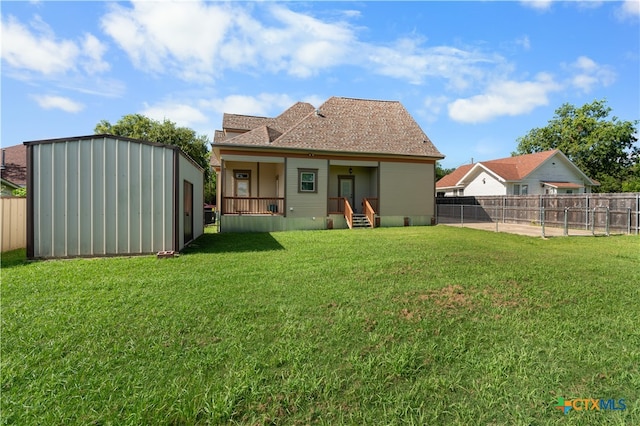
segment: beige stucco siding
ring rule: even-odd
[[[380,162],[380,201],[379,212],[380,216],[429,216],[434,214],[434,164],[424,163]]]
[[[328,185],[328,161],[324,160],[299,158],[288,158],[286,164],[286,196],[287,200],[286,209],[287,218],[316,217],[325,217],[327,213]],[[317,192],[311,193],[303,193],[299,192],[299,169],[317,169]]]

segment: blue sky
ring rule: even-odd
[[[2,2],[1,144],[8,147],[29,140],[88,135],[102,118],[114,123],[125,114],[140,113],[159,120],[166,118],[212,138],[214,130],[221,127],[222,112],[275,116],[297,101],[306,101],[318,106],[331,96],[401,101],[444,155],[443,167],[456,167],[465,163],[508,156],[517,146],[516,139],[536,127],[544,126],[563,102],[578,106],[605,98],[616,116],[624,120],[640,119],[640,1],[582,1],[560,2],[546,0],[521,2],[229,2],[56,2],[52,1]]]

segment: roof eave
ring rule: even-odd
[[[247,150],[254,150],[259,149],[288,152],[302,152],[306,153],[311,152],[315,153],[348,155],[383,156],[407,158],[419,158],[433,160],[440,160],[445,158],[443,154],[437,155],[420,155],[401,153],[379,152],[348,151],[342,150],[321,150],[310,148],[293,148],[265,145],[248,145],[234,144],[212,143],[213,148],[227,148]]]

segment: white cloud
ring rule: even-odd
[[[536,10],[543,11],[549,10],[554,0],[521,0],[521,4]]]
[[[586,56],[581,56],[573,63],[567,67],[573,75],[570,77],[571,85],[581,90],[585,93],[589,93],[595,86],[609,86],[615,81],[616,75],[612,68],[606,65],[601,65]]]
[[[250,5],[234,3],[229,4],[189,2],[178,7],[173,3],[153,2],[134,2],[132,8],[114,4],[102,20],[102,27],[130,57],[134,66],[151,73],[170,73],[186,80],[214,79],[228,69],[245,72],[249,74],[262,72],[283,73],[299,78],[309,78],[326,69],[344,65],[359,67],[371,72],[420,84],[430,77],[446,79],[451,87],[461,90],[485,75],[484,67],[504,63],[503,58],[471,50],[442,46],[425,47],[425,42],[420,36],[403,38],[384,45],[359,41],[357,27],[344,20],[326,21],[270,3]],[[339,19],[358,18],[356,13],[338,14]]]
[[[192,127],[197,124],[206,123],[209,119],[203,112],[190,104],[179,102],[165,101],[155,105],[145,104],[144,108],[140,113],[146,116],[159,121],[169,120],[182,127]]]
[[[428,78],[442,78],[448,81],[451,87],[456,90],[466,89],[472,81],[482,79],[484,75],[483,66],[500,64],[503,60],[498,57],[491,57],[482,53],[445,46],[439,46],[424,48],[416,40],[401,40],[391,48],[370,47],[370,51],[376,54],[369,56],[369,61],[378,66],[373,71],[383,75],[406,79],[413,84],[421,84]]]
[[[135,66],[146,71],[162,73],[168,69],[177,71],[181,77],[188,80],[206,77],[212,73],[215,59],[225,34],[233,19],[233,14],[228,6],[219,4],[206,4],[199,2],[159,2],[134,1],[132,9],[113,3],[110,11],[101,20],[102,28],[129,56]]]
[[[56,40],[52,34],[42,28],[35,34],[27,27],[10,15],[6,21],[3,16],[1,23],[2,43],[1,55],[3,60],[11,67],[33,71],[47,75],[54,74],[61,74],[74,68],[74,64],[80,53],[80,48],[71,40]]]
[[[419,109],[418,113],[422,116],[429,122],[435,122],[437,118],[440,114],[444,105],[445,107],[449,99],[443,95],[441,96],[430,96],[424,99],[423,104],[425,109]]]
[[[88,74],[103,72],[109,69],[109,64],[102,59],[107,48],[92,34],[85,34],[84,39],[79,42],[57,38],[49,26],[38,15],[31,21],[30,26],[26,26],[10,15],[6,20],[3,16],[1,23],[2,41],[1,55],[3,60],[11,69],[32,72],[48,76],[56,76],[77,70],[79,63]]]
[[[65,97],[48,95],[33,95],[32,97],[38,104],[41,108],[46,109],[59,109],[65,111],[65,112],[76,113],[84,109],[84,105],[80,103]]]
[[[458,99],[448,105],[450,118],[456,121],[470,123],[487,122],[499,116],[513,116],[528,113],[537,107],[547,105],[549,93],[560,90],[561,86],[552,79],[551,75],[541,73],[532,81],[517,82],[508,80],[496,82],[488,86],[486,93],[463,99]]]
[[[617,12],[617,16],[621,19],[631,19],[640,17],[640,0],[624,0],[619,8]]]
[[[308,77],[315,74],[318,70],[344,62],[348,55],[347,48],[353,41],[352,31],[345,25],[326,23],[312,17],[275,5],[268,5],[263,7],[275,22],[272,26],[266,26],[249,14],[253,7],[244,8],[235,4],[226,5],[197,2],[184,2],[176,3],[134,1],[132,9],[115,4],[102,20],[102,27],[129,56],[135,66],[146,71],[158,73],[174,73],[186,80],[214,78],[227,68],[249,71],[266,69],[273,72],[284,71],[298,77]]]
[[[518,39],[515,41],[516,45],[520,45],[526,51],[530,50],[531,46],[530,40],[528,36],[527,37],[526,35],[519,39]]]
[[[88,74],[92,74],[101,73],[109,70],[111,65],[102,59],[108,48],[94,36],[90,34],[85,34],[85,37],[82,43],[82,48],[83,56],[82,63],[83,67]]]
[[[247,115],[266,116],[274,116],[278,115],[286,109],[293,105],[296,101],[286,94],[262,93],[256,96],[240,95],[230,95],[224,98],[209,100],[204,102],[213,110],[218,113],[234,113]]]

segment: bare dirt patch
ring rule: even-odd
[[[403,306],[399,311],[400,318],[409,321],[418,321],[428,315],[439,315],[452,316],[483,311],[490,307],[495,308],[516,308],[530,304],[530,301],[519,294],[520,287],[514,282],[508,282],[502,290],[491,288],[480,289],[471,287],[464,287],[458,284],[450,285],[437,289],[421,292],[408,292],[397,300]]]

